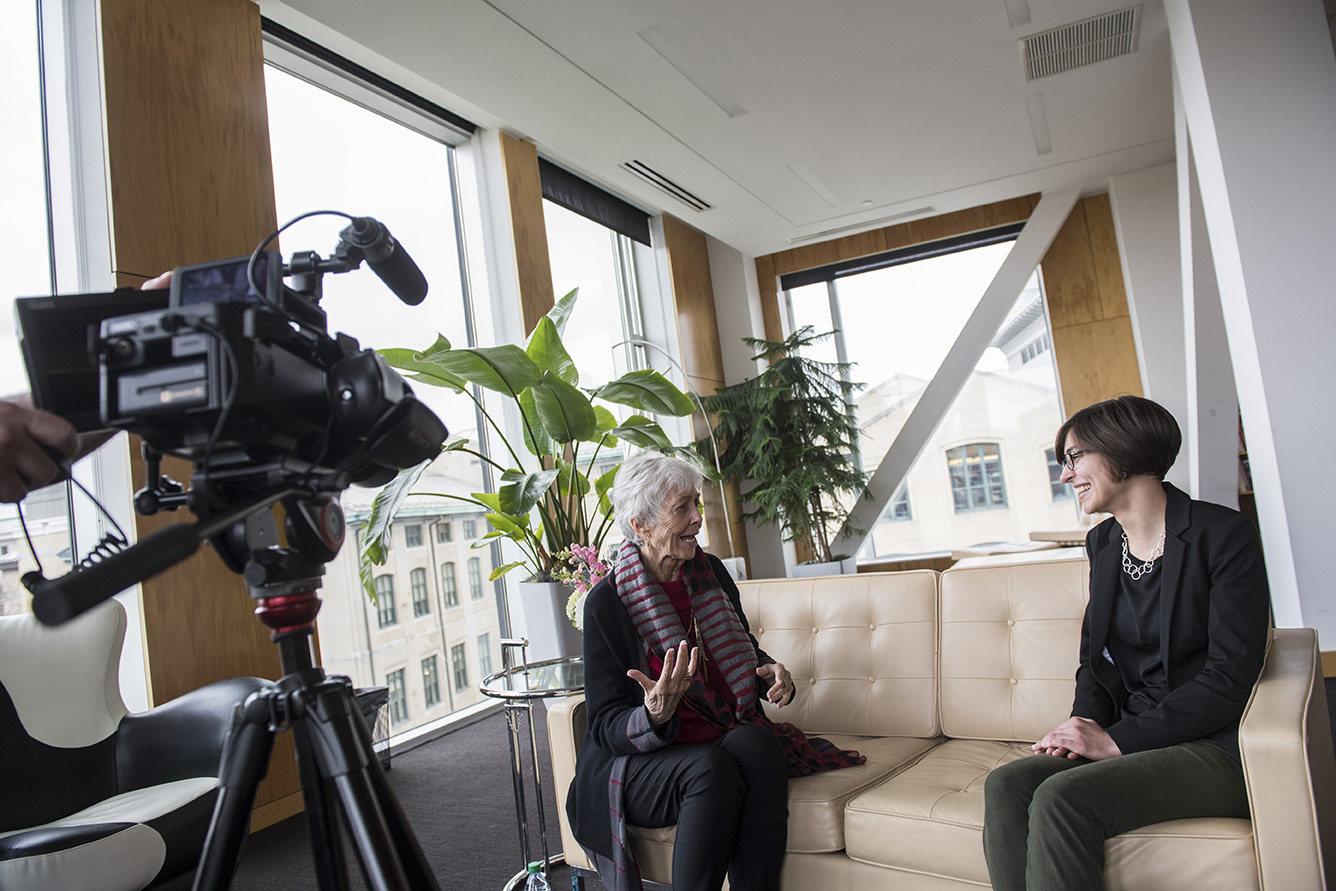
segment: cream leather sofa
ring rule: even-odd
[[[792,705],[770,715],[865,754],[867,764],[791,781],[788,849],[783,874],[784,891],[844,891],[884,889],[934,890],[988,887],[982,844],[983,782],[992,768],[1029,754],[1028,744],[1069,715],[1088,572],[1083,550],[1070,548],[1034,554],[971,558],[942,573],[918,571],[740,582],[744,608],[760,646],[791,670],[800,690]],[[1245,714],[1240,736],[1253,819],[1196,819],[1157,824],[1107,842],[1106,889],[1242,890],[1293,891],[1326,887],[1322,836],[1336,802],[1336,771],[1315,633],[1299,629],[1274,631],[1264,671]],[[593,868],[569,830],[563,808],[585,722],[583,699],[573,698],[551,704],[548,719],[564,848],[571,866]],[[633,844],[645,878],[670,885],[673,828],[632,830]]]

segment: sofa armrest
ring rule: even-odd
[[[121,721],[116,733],[117,785],[120,793],[191,777],[217,777],[223,746],[231,726],[235,707],[271,682],[256,678],[243,677],[222,680],[191,691],[145,712],[126,715]]]
[[[1316,634],[1311,628],[1272,630],[1265,663],[1240,724],[1239,743],[1250,803],[1261,888],[1265,891],[1326,887],[1324,865],[1336,809],[1336,765]]]
[[[586,700],[582,695],[561,698],[547,703],[547,722],[558,818],[566,861],[571,867],[593,870],[594,866],[572,834],[566,812],[566,802],[570,785],[575,775],[576,759],[586,731]]]

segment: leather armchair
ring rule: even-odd
[[[21,888],[27,891],[97,889],[121,891],[188,886],[203,845],[216,796],[218,765],[234,706],[269,682],[254,678],[235,678],[208,685],[141,714],[128,714],[119,691],[119,661],[127,624],[123,607],[114,599],[57,628],[45,628],[30,615],[0,617],[0,786],[0,889]]]

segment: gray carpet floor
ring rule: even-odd
[[[415,748],[391,752],[389,778],[442,890],[501,891],[523,868],[504,714],[498,712]],[[270,891],[317,888],[304,815],[298,815],[250,836],[232,887],[237,891]],[[556,855],[562,848],[556,815],[555,797],[549,765],[544,713],[540,704],[535,710],[546,807],[549,852]],[[532,849],[538,846],[536,807],[532,784],[525,772]],[[557,891],[572,888],[570,869],[555,864],[550,871],[551,888]],[[347,845],[352,889],[367,887]],[[602,891],[603,886],[593,877],[586,878],[586,891]],[[521,727],[521,740],[527,753],[527,728]]]

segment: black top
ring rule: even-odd
[[[1120,708],[1121,716],[1138,715],[1155,707],[1167,692],[1165,669],[1160,655],[1159,622],[1158,618],[1161,571],[1161,560],[1157,559],[1150,570],[1134,579],[1125,571],[1120,573],[1120,592],[1114,607],[1113,621],[1107,649],[1129,695]]]
[[[1122,529],[1112,517],[1091,530],[1085,542],[1090,563],[1090,598],[1083,621],[1080,656],[1072,714],[1096,720],[1125,754],[1209,737],[1237,757],[1237,726],[1264,661],[1270,611],[1269,589],[1257,531],[1251,519],[1229,508],[1192,499],[1166,482],[1166,535],[1157,608],[1147,611],[1154,620],[1165,690],[1154,706],[1138,712],[1123,709],[1132,695],[1119,670],[1103,655],[1114,639],[1114,611],[1122,590]]]

